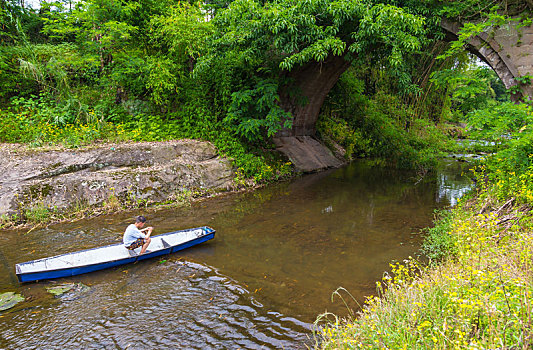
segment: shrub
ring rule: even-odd
[[[322,116],[317,122],[317,128],[325,141],[329,138],[345,148],[345,157],[349,160],[355,157],[361,158],[372,153],[372,150],[370,146],[370,140],[366,138],[360,131],[350,127],[346,121],[342,119],[330,116]]]
[[[504,103],[492,103],[489,107],[472,111],[466,116],[468,125],[471,129],[469,134],[474,137],[496,141],[498,141],[513,134],[517,134],[533,122],[533,108],[525,104],[516,104],[509,101]]]
[[[480,164],[475,170],[478,186],[483,192],[480,194],[485,197],[492,196],[499,200],[506,200],[512,197],[523,203],[533,203],[533,131],[526,130],[521,134],[519,134],[507,143],[506,148],[489,157]]]
[[[439,262],[448,257],[453,256],[457,253],[455,245],[455,238],[448,233],[451,231],[453,219],[453,212],[445,210],[436,211],[437,220],[434,227],[425,229],[425,238],[422,248],[422,252],[429,258],[431,262]]]

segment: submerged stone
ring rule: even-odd
[[[13,307],[17,304],[25,299],[22,295],[14,293],[15,292],[6,292],[0,294],[0,311],[3,311],[9,309]]]
[[[76,299],[86,292],[91,288],[81,283],[66,283],[64,284],[58,285],[51,287],[46,287],[47,291],[56,297],[66,300],[72,300]]]

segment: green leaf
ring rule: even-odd
[[[57,297],[60,297],[68,299],[73,299],[77,297],[81,294],[84,293],[91,288],[81,283],[65,283],[62,284],[46,288],[48,292]]]
[[[0,294],[0,311],[3,311],[9,309],[13,307],[20,302],[25,300],[25,298],[19,294],[17,294],[13,292],[6,292]]]

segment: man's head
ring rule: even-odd
[[[146,218],[143,216],[137,216],[136,219],[135,226],[138,228],[142,228],[144,225],[146,221]]]

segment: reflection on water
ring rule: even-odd
[[[124,229],[136,213],[125,213],[67,224],[55,225],[28,233],[13,231],[1,232],[5,243],[0,248],[0,291],[20,291],[28,300],[0,317],[0,348],[152,348],[160,346],[203,349],[208,348],[304,348],[313,344],[310,328],[317,315],[327,310],[345,316],[348,311],[341,300],[331,300],[331,293],[340,286],[344,287],[360,302],[375,291],[375,281],[381,278],[390,261],[416,254],[421,240],[418,230],[431,224],[433,209],[454,203],[462,191],[460,174],[448,168],[434,179],[417,182],[410,173],[376,167],[371,163],[358,163],[342,169],[306,176],[291,182],[280,184],[253,192],[216,198],[187,207],[144,212],[156,230],[154,234],[196,226],[208,225],[218,230],[214,240],[170,256],[62,280],[19,285],[12,271],[15,263],[77,250],[109,244],[119,240]],[[45,287],[64,281],[81,282],[92,288],[72,301],[63,301],[47,294]],[[357,303],[348,299],[350,308],[357,309]]]
[[[442,202],[451,206],[455,206],[459,198],[460,198],[473,188],[473,183],[466,175],[472,167],[469,163],[452,161],[448,160],[440,164],[437,175],[437,181],[438,193],[437,202]]]

